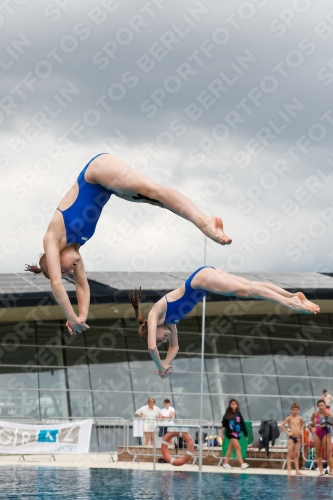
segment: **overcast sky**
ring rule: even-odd
[[[1,92],[0,112],[1,134],[0,152],[2,239],[0,243],[0,272],[23,272],[24,264],[35,262],[42,251],[42,240],[55,208],[86,163],[99,152],[112,152],[156,181],[178,188],[206,212],[221,216],[233,243],[226,248],[208,241],[206,263],[236,272],[257,271],[333,271],[333,207],[332,203],[333,163],[332,141],[333,133],[333,1],[321,0],[176,0],[86,0],[82,2],[71,0],[36,1],[9,0],[2,4],[0,12],[1,43],[0,60]],[[94,236],[82,249],[87,271],[192,271],[203,263],[204,237],[194,226],[161,209],[128,203],[115,198],[105,207]]]

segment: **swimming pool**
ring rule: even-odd
[[[8,500],[141,500],[264,500],[302,500],[307,499],[324,500],[332,498],[333,478],[272,476],[266,475],[204,473],[159,471],[155,472],[139,470],[58,468],[53,468],[37,466],[7,466],[0,468],[0,498]]]

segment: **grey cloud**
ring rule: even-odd
[[[327,15],[333,6],[315,0],[301,2],[229,1],[193,2],[188,0],[164,2],[165,10],[160,10],[157,2],[108,2],[117,8],[110,15],[102,2],[91,1],[82,3],[68,2],[63,12],[51,9],[51,1],[33,10],[29,2],[21,6],[12,2],[15,15],[6,14],[2,33],[4,44],[0,59],[11,58],[7,48],[20,32],[25,34],[32,43],[2,76],[2,96],[11,95],[12,89],[30,71],[36,79],[34,92],[23,86],[27,99],[12,91],[17,108],[9,111],[2,107],[3,131],[0,147],[2,157],[9,157],[9,166],[0,171],[5,181],[0,189],[4,206],[15,207],[13,215],[2,222],[3,234],[8,239],[28,215],[40,210],[42,200],[48,197],[56,207],[61,184],[74,175],[92,155],[109,146],[120,158],[141,168],[140,158],[144,159],[145,173],[157,181],[173,185],[194,199],[207,213],[211,210],[224,218],[227,232],[234,236],[234,244],[226,249],[213,245],[210,255],[212,261],[237,271],[236,255],[243,255],[243,267],[237,270],[307,270],[321,263],[332,266],[330,225],[322,236],[310,239],[309,250],[293,261],[285,251],[299,233],[308,231],[308,221],[316,219],[330,203],[332,180],[312,194],[303,184],[318,168],[328,173],[327,157],[331,154],[331,125],[325,121],[326,135],[321,141],[312,140],[307,154],[296,148],[300,161],[288,160],[292,168],[283,178],[278,174],[275,188],[262,190],[252,209],[245,211],[239,201],[243,197],[251,201],[248,192],[254,186],[264,184],[263,175],[274,171],[273,166],[304,133],[308,137],[310,128],[332,106],[331,89],[326,69],[326,80],[318,79],[318,72],[331,58],[330,48],[333,36],[323,40],[313,28],[323,19],[331,26]],[[170,269],[178,256],[189,253],[192,245],[201,249],[202,236],[184,221],[177,242],[170,232],[170,249],[161,248],[150,260],[149,270]],[[112,253],[112,259],[94,260],[92,249],[84,248],[88,264],[102,270],[118,269],[124,261],[131,261],[132,246],[125,240],[115,251],[105,246],[103,232],[99,231],[89,245]],[[1,261],[8,269],[19,271],[26,254],[35,256],[48,222],[45,214],[45,223],[38,229],[28,228],[29,239],[19,236],[21,249],[8,255],[0,246]],[[81,138],[70,132],[71,143],[62,160],[55,159],[49,151],[78,119],[84,127]],[[165,46],[159,38],[168,30],[176,31],[173,24],[183,31],[190,26],[190,32],[159,62],[155,61]],[[114,227],[133,207],[119,202],[106,208],[99,226]],[[289,196],[297,202],[294,193],[303,187],[312,196],[293,218],[281,210],[281,205]],[[278,220],[281,228],[274,233],[271,227],[267,244],[253,242],[253,234],[271,216]],[[28,121],[37,133],[21,151],[14,149],[13,136],[21,134]],[[159,212],[152,209],[150,217],[140,228],[147,239],[154,236],[154,225],[159,223]],[[142,8],[154,11],[154,20],[148,13],[142,14],[147,25],[140,34],[134,33],[131,24]],[[203,110],[207,96],[212,104],[196,121],[184,109],[193,101]],[[216,36],[231,36],[227,43],[211,47],[203,42],[221,27]],[[51,158],[52,169],[47,176],[36,172],[38,158]],[[146,74],[136,63],[145,54],[149,54],[156,66]],[[250,152],[252,159],[248,166],[238,165],[234,155],[242,150]],[[47,59],[53,68],[48,78],[39,77],[39,61]],[[273,128],[269,122],[278,123],[282,130],[266,142],[263,127]],[[107,19],[99,27],[91,18],[92,8],[100,8]],[[217,77],[227,89],[218,97],[212,93],[211,81]],[[93,126],[84,118],[90,108],[97,109],[101,116]],[[150,109],[157,112],[149,118],[139,108],[148,98]],[[36,113],[44,113],[47,121],[40,132],[36,123]],[[274,82],[275,77],[278,85],[275,92],[264,91],[265,82]],[[285,104],[299,102],[304,109],[286,111]],[[152,95],[158,88],[166,93],[159,103]],[[30,187],[25,175],[30,170],[37,174]],[[255,104],[256,92],[247,96],[255,86],[263,93]],[[136,232],[138,251],[146,252]],[[250,112],[237,105],[245,98]],[[134,36],[130,44],[121,42],[121,37]],[[209,12],[195,15],[193,6]],[[179,85],[179,91],[173,93],[168,84]],[[241,53],[254,61],[240,62]],[[197,260],[189,256],[188,271]],[[257,151],[252,153],[249,141],[256,145]],[[21,198],[17,192],[24,187],[26,193]],[[112,84],[115,93],[111,98],[108,93]],[[66,94],[71,85],[79,89]],[[153,42],[158,42],[153,58]],[[115,49],[115,60],[109,54]],[[187,77],[184,65],[189,63]],[[104,95],[99,105],[93,104]],[[252,243],[243,245],[248,237]],[[71,51],[77,40],[78,48]],[[242,123],[237,122],[236,110]],[[53,56],[45,56],[53,49]]]

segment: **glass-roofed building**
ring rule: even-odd
[[[147,402],[147,397],[154,396],[157,405],[162,406],[164,398],[168,397],[176,409],[178,418],[199,418],[200,367],[202,316],[201,304],[178,325],[180,347],[172,377],[163,380],[158,377],[156,368],[137,333],[137,326],[128,298],[128,290],[141,286],[144,292],[143,308],[147,313],[151,305],[168,291],[181,285],[189,273],[116,273],[87,273],[91,290],[90,329],[80,335],[70,336],[67,331],[63,314],[54,301],[48,281],[43,277],[20,274],[0,274],[0,418],[13,417],[32,417],[38,420],[54,417],[133,417],[135,410]],[[262,301],[237,299],[207,294],[205,330],[205,362],[203,419],[219,421],[231,396],[239,400],[244,417],[253,421],[271,418],[282,420],[288,413],[291,402],[298,401],[301,406],[301,414],[306,418],[311,414],[324,388],[333,392],[333,276],[315,273],[245,273],[241,275],[251,280],[272,282],[291,291],[301,290],[321,306],[321,313],[315,316],[294,314],[278,305]],[[76,303],[75,288],[71,279],[67,278],[64,283],[72,302]]]

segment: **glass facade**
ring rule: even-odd
[[[161,380],[145,346],[139,339],[132,321],[129,327],[123,320],[96,320],[90,322],[90,329],[81,335],[71,336],[67,333],[64,322],[25,322],[0,324],[0,418],[13,417],[31,417],[37,420],[55,417],[122,417],[126,419],[133,417],[136,409],[147,403],[148,397],[155,397],[157,406],[163,407],[163,398],[169,398],[177,413],[178,418],[200,418],[201,317],[192,317],[179,323],[179,353],[174,362],[174,372],[170,378]],[[244,417],[253,421],[271,418],[281,421],[288,414],[291,402],[296,401],[301,405],[301,416],[308,420],[323,389],[333,392],[333,315],[321,314],[317,316],[222,316],[206,317],[204,392],[203,401],[203,418],[212,421],[220,421],[230,398],[237,398]]]

